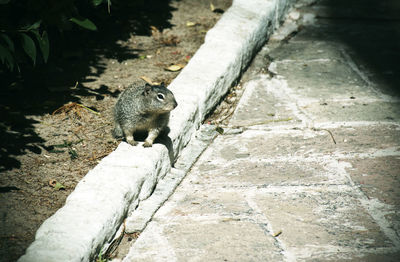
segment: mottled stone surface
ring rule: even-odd
[[[285,25],[259,53],[266,59],[255,59],[258,65],[245,74],[243,85],[246,89],[224,134],[218,136],[201,156],[172,196],[160,209],[132,247],[125,261],[397,261],[400,251],[400,104],[398,93],[399,81],[394,72],[399,69],[398,57],[399,51],[398,17],[393,10],[400,10],[400,5],[395,1],[380,2],[368,1],[304,1],[298,2]]]

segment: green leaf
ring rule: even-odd
[[[41,20],[38,21],[34,23],[34,24],[23,27],[23,29],[27,30],[28,31],[34,30],[39,28],[41,23]]]
[[[216,130],[219,134],[223,134],[224,133],[224,129],[221,127],[217,126],[216,129]]]
[[[36,30],[32,32],[35,34],[38,44],[39,42],[39,47],[42,53],[43,59],[46,64],[49,56],[49,47],[50,49],[48,35],[46,31],[43,32],[42,35]]]
[[[13,71],[15,63],[14,59],[12,55],[8,49],[4,47],[0,44],[0,59],[3,64],[6,64],[8,68],[12,71]]]
[[[8,36],[4,34],[0,34],[1,38],[3,38],[7,45],[8,45],[8,49],[13,52],[14,52],[15,48],[14,50],[14,45],[12,41]]]
[[[26,34],[22,33],[21,35],[22,39],[22,46],[25,52],[32,60],[34,65],[35,65],[36,59],[36,47],[34,42],[31,37]]]
[[[58,181],[54,187],[55,190],[65,189],[65,186],[59,182]]]
[[[60,150],[52,149],[47,152],[54,153],[63,153],[66,151],[62,150]]]
[[[57,181],[54,187],[55,190],[58,190],[65,189],[65,186],[62,184],[58,182]]]
[[[55,189],[56,190],[60,190],[65,189],[65,186],[59,182],[54,180],[50,180],[49,183],[49,185]]]
[[[86,29],[94,31],[98,29],[97,28],[95,24],[93,22],[86,18],[82,20],[74,17],[69,19],[71,20],[69,21],[73,22],[78,25]]]
[[[100,5],[103,1],[104,0],[93,0],[93,4],[96,6]]]
[[[51,145],[58,148],[67,148],[71,146],[72,144],[73,143],[65,140],[64,139],[64,143],[63,144],[59,144]]]
[[[110,9],[112,4],[111,1],[112,0],[107,0],[108,12],[109,13],[110,13]]]
[[[78,154],[71,146],[68,151],[69,151],[70,156],[71,160],[73,160],[78,158]]]

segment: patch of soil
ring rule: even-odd
[[[95,60],[87,61],[85,51],[66,55],[59,59],[69,65],[65,67],[54,67],[54,76],[43,79],[36,77],[34,81],[46,83],[45,92],[39,89],[27,93],[23,83],[19,83],[2,92],[0,102],[0,112],[2,116],[0,127],[1,150],[0,155],[0,210],[1,218],[0,261],[14,261],[18,259],[33,240],[36,231],[42,223],[64,205],[66,197],[72,192],[79,181],[105,156],[114,150],[119,144],[111,137],[112,121],[112,108],[120,92],[134,82],[146,80],[146,81],[170,83],[179,73],[166,70],[171,65],[185,66],[203,42],[205,34],[221,16],[221,10],[226,10],[231,4],[231,0],[212,0],[213,5],[218,9],[212,12],[209,0],[183,0],[169,2],[169,27],[150,27],[151,35],[133,31],[125,31],[128,37],[112,42],[124,51],[123,55],[110,49],[97,50]],[[84,75],[78,71],[83,67],[89,68]],[[135,24],[135,20],[130,20],[131,24]]]

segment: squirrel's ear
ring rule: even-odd
[[[152,88],[152,86],[150,84],[146,83],[145,86],[144,94],[146,95],[149,94]]]

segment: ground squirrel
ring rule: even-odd
[[[143,145],[145,147],[151,147],[154,141],[163,130],[167,127],[169,120],[169,113],[178,105],[172,92],[165,87],[163,83],[160,85],[151,85],[147,83],[145,85],[131,86],[129,88],[122,92],[114,108],[114,121],[115,125],[112,132],[114,137],[117,138],[125,137],[127,142],[132,145],[136,145],[139,143],[134,140],[134,133],[137,131],[142,132],[144,131],[149,133]]]

